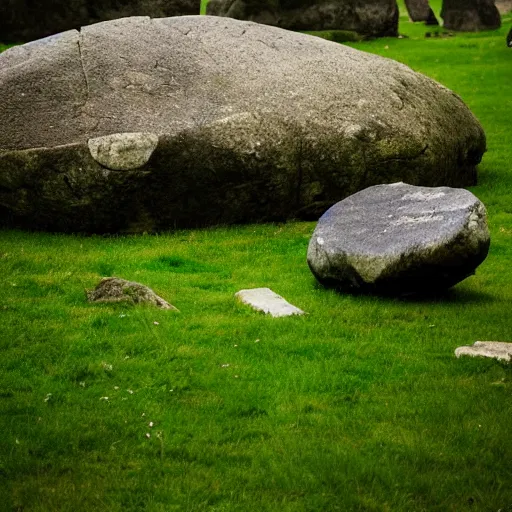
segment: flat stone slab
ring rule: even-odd
[[[491,342],[476,341],[473,346],[466,346],[458,347],[455,351],[456,358],[464,355],[476,357],[477,356],[493,358],[500,360],[511,361],[512,359],[512,343],[506,342],[497,342],[489,341]]]
[[[238,291],[235,295],[242,303],[249,305],[254,309],[269,314],[273,317],[281,317],[295,315],[303,315],[305,312],[289,303],[285,299],[268,288],[256,288]]]

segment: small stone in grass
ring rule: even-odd
[[[476,341],[473,346],[466,346],[458,347],[455,351],[456,358],[458,358],[462,355],[466,355],[475,357],[478,356],[498,359],[499,360],[512,361],[512,343],[506,342],[488,342]]]
[[[88,302],[130,302],[135,304],[142,303],[149,303],[163,309],[178,311],[176,308],[161,297],[155,294],[155,292],[145,285],[115,277],[106,277],[101,280],[94,290],[86,290],[86,294]],[[156,326],[159,322],[154,322]]]
[[[256,288],[238,291],[235,295],[240,301],[251,306],[254,309],[269,314],[273,317],[280,317],[294,315],[303,315],[305,312],[289,303],[283,298],[268,288]]]

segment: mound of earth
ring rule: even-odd
[[[218,17],[190,16],[158,19],[135,17],[96,24],[7,50],[0,57],[0,216],[7,224],[39,229],[96,232],[132,232],[299,218],[318,218],[330,205],[370,185],[400,181],[427,186],[464,186],[476,183],[476,167],[485,149],[485,135],[478,121],[457,95],[436,82],[399,63],[318,38],[263,25]]]
[[[114,277],[107,277],[102,279],[96,287],[92,290],[86,290],[86,297],[89,302],[127,302],[135,304],[144,303],[153,305],[163,309],[177,310],[174,306],[161,297],[155,294],[153,290],[143,284]]]

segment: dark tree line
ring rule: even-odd
[[[335,29],[350,30],[372,36],[397,35],[398,21],[398,10],[395,0],[210,0],[207,13],[255,21],[297,30],[312,30]],[[194,14],[199,14],[200,0],[0,0],[0,39],[2,43],[24,42],[96,22],[128,16],[141,15],[160,17]],[[444,27],[450,30],[474,31],[500,28],[501,19],[493,0],[444,0],[441,15],[444,21]],[[412,21],[423,21],[429,24],[439,24],[427,0],[405,0]]]

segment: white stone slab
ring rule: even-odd
[[[476,341],[473,346],[466,346],[458,347],[455,351],[456,358],[462,355],[487,357],[508,361],[512,360],[512,343],[504,342],[488,342]]]
[[[274,317],[280,317],[294,315],[302,315],[304,312],[286,301],[285,299],[268,288],[257,288],[253,289],[241,290],[234,295],[242,302],[249,305],[254,309],[271,315]]]

